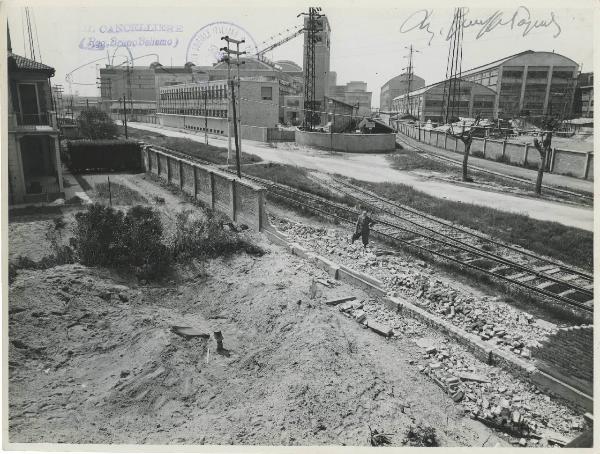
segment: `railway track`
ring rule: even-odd
[[[421,153],[426,155],[430,158],[439,161],[458,167],[462,166],[461,162],[429,152],[422,148],[411,143],[404,138],[402,134],[398,133],[396,135],[396,140],[405,144]],[[478,172],[484,173],[504,178],[528,185],[535,186],[534,182],[529,180],[488,170],[480,167],[470,165],[469,167]],[[568,190],[546,185],[541,185],[544,190],[553,192],[559,194],[577,197],[587,201],[593,201],[593,195],[589,195],[578,192]]]
[[[433,256],[494,278],[531,293],[572,307],[586,313],[593,313],[593,276],[587,273],[464,229],[384,198],[365,189],[338,179],[325,180],[316,178],[334,193],[341,193],[355,200],[362,206],[369,207],[377,216],[373,232],[386,240]],[[301,191],[285,185],[249,175],[243,177],[266,187],[272,197],[349,224],[355,224],[359,210],[323,197]],[[162,149],[189,159],[191,155],[164,148]],[[202,159],[191,157],[198,162],[215,165]]]
[[[384,224],[378,229],[381,233],[392,236],[396,235],[395,229],[401,227],[412,232],[415,237],[409,241],[411,245],[426,249],[430,252],[448,259],[450,257],[456,261],[535,292],[590,312],[593,310],[593,275],[485,236],[436,218],[380,196],[370,191],[342,180],[334,178],[328,181],[320,179],[321,183],[327,185],[335,191],[352,198],[362,205],[370,207],[374,212],[395,224],[391,229]]]

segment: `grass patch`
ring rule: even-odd
[[[397,170],[402,170],[407,171],[419,169],[448,173],[453,173],[454,168],[450,165],[444,163],[427,157],[413,150],[402,149],[386,156],[391,167]]]
[[[593,267],[593,233],[580,229],[553,222],[537,220],[524,215],[497,210],[492,208],[441,199],[431,196],[406,185],[387,183],[373,183],[356,180],[351,180],[354,184],[364,187],[384,197],[432,215],[479,231],[505,242],[519,245],[536,253],[556,258],[572,265],[581,267],[591,271]]]
[[[227,164],[227,148],[210,145],[184,138],[168,137],[162,134],[144,130],[137,130],[133,128],[128,128],[128,136],[131,138],[144,141],[146,143],[160,146],[184,153],[190,156],[207,161],[211,163],[220,165]],[[241,159],[241,164],[257,163],[263,161],[259,156],[242,152]],[[235,163],[235,150],[232,150],[230,163]]]
[[[109,191],[109,187],[108,183],[97,183],[95,186],[95,190],[98,198],[108,201],[112,199],[112,203],[116,205],[125,205],[144,204],[148,202],[147,199],[136,191],[118,183],[110,183],[110,194]]]

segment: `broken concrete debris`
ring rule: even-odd
[[[354,296],[344,296],[346,297],[341,297],[332,299],[325,302],[326,305],[332,306],[347,302],[347,301],[351,301],[356,299],[356,297]]]

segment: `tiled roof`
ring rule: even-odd
[[[36,61],[17,55],[9,51],[8,55],[8,59],[13,61],[19,70],[36,71],[43,71],[48,72],[54,75],[55,70],[51,67]]]

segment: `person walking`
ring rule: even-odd
[[[357,239],[362,237],[363,246],[366,250],[369,241],[370,227],[375,223],[369,215],[367,211],[363,210],[359,216],[357,220],[355,232],[352,236],[350,242],[354,243]]]

